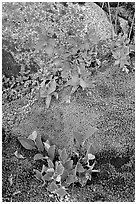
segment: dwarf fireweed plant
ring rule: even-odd
[[[38,153],[33,157],[34,161],[41,160],[42,164],[43,163],[41,171],[34,169],[35,177],[42,182],[43,182],[42,186],[46,185],[47,184],[48,185],[47,190],[51,193],[55,194],[61,198],[63,198],[67,193],[67,188],[72,184],[76,183],[80,183],[82,187],[85,186],[88,180],[92,180],[92,173],[95,172],[99,172],[99,170],[95,170],[94,167],[96,163],[94,152],[95,154],[94,148],[92,144],[91,143],[85,151],[84,147],[84,143],[89,138],[87,137],[83,139],[80,133],[74,133],[74,146],[75,151],[74,151],[72,156],[69,156],[65,148],[61,150],[62,149],[57,149],[55,145],[51,145],[49,140],[45,141],[47,142],[42,142],[41,137],[35,130],[28,138],[18,138],[19,141],[24,148],[30,150],[37,149]],[[98,129],[94,128],[92,130],[92,134]]]
[[[126,66],[130,66],[131,62],[130,64],[130,56],[129,54],[135,51],[135,46],[130,44],[130,40],[126,34],[122,35],[123,34],[119,34],[111,43],[111,50],[113,58],[115,59],[114,66],[117,65],[123,70],[125,70]]]
[[[83,90],[89,87],[89,78],[93,70],[95,70],[100,66],[100,62],[97,58],[97,47],[96,47],[99,40],[95,35],[95,31],[94,29],[90,29],[83,39],[82,38],[74,36],[67,37],[66,40],[65,44],[60,47],[63,49],[57,48],[56,48],[54,43],[50,44],[50,48],[47,48],[52,50],[52,59],[50,63],[49,71],[49,75],[45,78],[43,78],[42,82],[40,85],[39,92],[39,96],[42,98],[46,98],[46,107],[49,108],[52,97],[53,95],[57,100],[58,98],[58,92],[57,92],[60,88],[64,88],[69,86],[71,88],[69,94],[65,96],[64,101],[65,102],[70,103],[71,96],[80,86]],[[37,46],[36,44],[36,49],[40,49],[42,48],[41,41],[38,41]],[[46,51],[46,55],[51,55],[51,51],[50,54]],[[57,55],[54,57],[55,53]]]

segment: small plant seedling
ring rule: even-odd
[[[17,151],[16,150],[14,154],[17,158],[22,159],[26,158],[22,155]]]
[[[130,65],[130,57],[129,55],[132,51],[133,50],[131,45],[129,44],[130,40],[127,36],[127,34],[121,35],[120,33],[117,38],[113,41],[112,40],[111,48],[112,56],[113,56],[115,60],[114,65],[119,65],[122,70],[125,70],[123,69],[127,68],[125,67]]]

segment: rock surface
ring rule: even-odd
[[[112,31],[114,32],[113,26],[112,25],[109,21],[107,17],[105,12],[95,3],[91,2],[89,2],[85,4],[86,5],[82,7],[85,14],[85,24],[88,29],[93,29],[95,30],[95,34],[100,40],[104,40],[109,39],[112,37]]]

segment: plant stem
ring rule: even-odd
[[[115,22],[115,31],[117,34],[117,24],[118,14],[119,2],[118,2],[116,11]]]
[[[113,26],[111,17],[110,6],[109,2],[107,2],[108,4],[109,16],[112,29],[112,39],[114,39]]]
[[[133,28],[135,16],[135,12],[134,15],[130,29],[128,38],[130,39],[131,33]]]
[[[104,6],[104,1],[102,4],[102,10]]]

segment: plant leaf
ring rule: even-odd
[[[54,172],[54,168],[50,168],[46,170],[48,171],[46,172]]]
[[[76,168],[78,167],[76,167],[69,172],[71,176],[72,175],[76,176]]]
[[[69,175],[66,180],[66,183],[69,185],[77,181],[77,177],[74,175]]]
[[[28,139],[30,139],[34,141],[34,143],[37,137],[37,132],[35,131],[33,131],[31,135],[29,135]]]
[[[124,71],[128,74],[129,73],[129,69],[126,68],[128,67],[125,67],[121,70]]]
[[[42,174],[39,170],[35,169],[32,170],[36,173],[35,175],[38,180],[42,180]]]
[[[69,171],[70,170],[72,169],[73,165],[73,160],[68,160],[63,164],[65,165],[63,165],[65,169]]]
[[[62,187],[60,187],[60,188],[56,190],[56,192],[60,197],[64,197],[67,193],[65,189]]]
[[[70,95],[67,95],[63,98],[62,103],[67,102],[65,103],[70,103],[71,97]]]
[[[58,188],[58,187],[54,181],[52,182],[51,183],[48,187],[47,190],[52,193],[54,193]]]
[[[87,180],[91,180],[92,178],[91,174],[87,172],[86,172],[85,176]]]
[[[56,82],[54,78],[49,84],[49,85],[47,92],[48,96],[49,95],[55,91],[56,89]]]
[[[71,90],[70,94],[71,96],[74,92],[75,94],[75,92],[78,88],[78,85],[74,85]]]
[[[130,52],[135,52],[135,45],[134,44],[130,44],[129,46]]]
[[[44,181],[48,181],[52,180],[52,179],[54,172],[48,172],[43,176],[42,177],[43,182]]]
[[[49,159],[48,160],[48,167],[50,168],[54,168],[54,166],[53,162]]]
[[[78,132],[75,132],[74,130],[73,135],[74,133],[74,138],[75,138],[79,146],[82,145],[83,141],[83,134],[82,134]]]
[[[84,62],[80,62],[80,64],[78,68],[78,72],[81,76],[82,75],[86,72],[85,66],[85,63]]]
[[[84,136],[82,146],[84,145],[85,141],[93,135],[98,129],[95,127],[90,127],[90,128],[86,133]]]
[[[33,131],[32,134],[33,139],[34,141],[37,137],[37,131]]]
[[[21,138],[18,138],[19,141],[24,148],[29,150],[36,149],[35,144],[31,139],[25,138],[19,137]]]
[[[62,175],[61,176],[61,183],[67,178],[69,174],[67,170],[64,169],[64,171]]]
[[[48,152],[49,147],[50,149],[50,143],[48,139],[46,142],[43,142],[45,150]]]
[[[45,84],[46,80],[43,80],[40,85],[41,88],[45,87],[44,88],[45,90],[46,85]]]
[[[120,50],[115,50],[117,51],[112,51],[113,55],[113,56],[116,60],[120,59]]]
[[[88,87],[86,82],[81,78],[80,79],[80,85],[83,89],[83,90]]]
[[[124,66],[126,65],[130,65],[129,61],[128,60],[128,56],[126,57],[121,58],[120,63],[120,68],[126,67]]]
[[[56,162],[56,171],[57,175],[62,175],[64,171],[64,168],[62,164],[58,162]]]
[[[88,160],[94,160],[95,159],[95,155],[91,154],[88,154]]]
[[[57,92],[53,92],[52,94],[56,99],[57,101],[59,97]]]
[[[41,139],[41,135],[39,134],[38,134],[36,139],[35,142],[37,147],[40,152],[43,152],[44,151],[44,147]]]
[[[88,130],[90,131],[87,131],[85,136],[86,138],[87,139],[93,135],[97,130],[98,132],[98,128],[94,127],[92,127]]]
[[[119,65],[120,64],[120,60],[119,59],[114,62],[114,66]]]
[[[43,164],[41,174],[44,172],[47,172],[48,168],[48,167]]]
[[[55,145],[52,145],[48,150],[48,154],[51,160],[55,159],[54,158],[55,150]]]
[[[120,25],[122,29],[125,34],[128,33],[129,26],[128,25],[128,21],[120,17],[118,17],[120,24]]]
[[[80,173],[82,173],[86,171],[83,167],[81,163],[79,161],[76,166],[76,171]]]
[[[56,180],[56,182],[60,182],[61,180],[61,175],[57,175]]]
[[[122,54],[121,52],[122,55],[120,56],[125,57],[125,55],[129,55],[130,51],[130,50],[129,46],[124,46],[122,52],[121,50]]]
[[[51,95],[47,95],[46,102],[46,108],[48,109],[50,105],[52,96]]]
[[[95,149],[91,143],[87,151],[87,154],[90,154],[95,155],[96,153]]]
[[[40,97],[42,98],[46,98],[47,96],[47,89],[45,84],[44,86],[40,88]]]
[[[42,160],[44,158],[42,154],[39,153],[35,155],[34,158],[35,162],[37,160]]]
[[[65,163],[66,159],[67,161],[68,155],[65,148],[60,152],[60,157],[63,163]]]
[[[78,180],[82,187],[84,187],[86,184],[88,179],[86,178],[88,177],[82,176],[78,178]]]
[[[22,159],[26,158],[22,156],[24,155],[22,155],[17,151],[16,150],[14,154],[17,158]]]
[[[65,85],[65,86],[72,85],[70,86],[75,86],[79,84],[79,77],[77,73],[71,76],[73,77],[69,80],[67,82]]]

